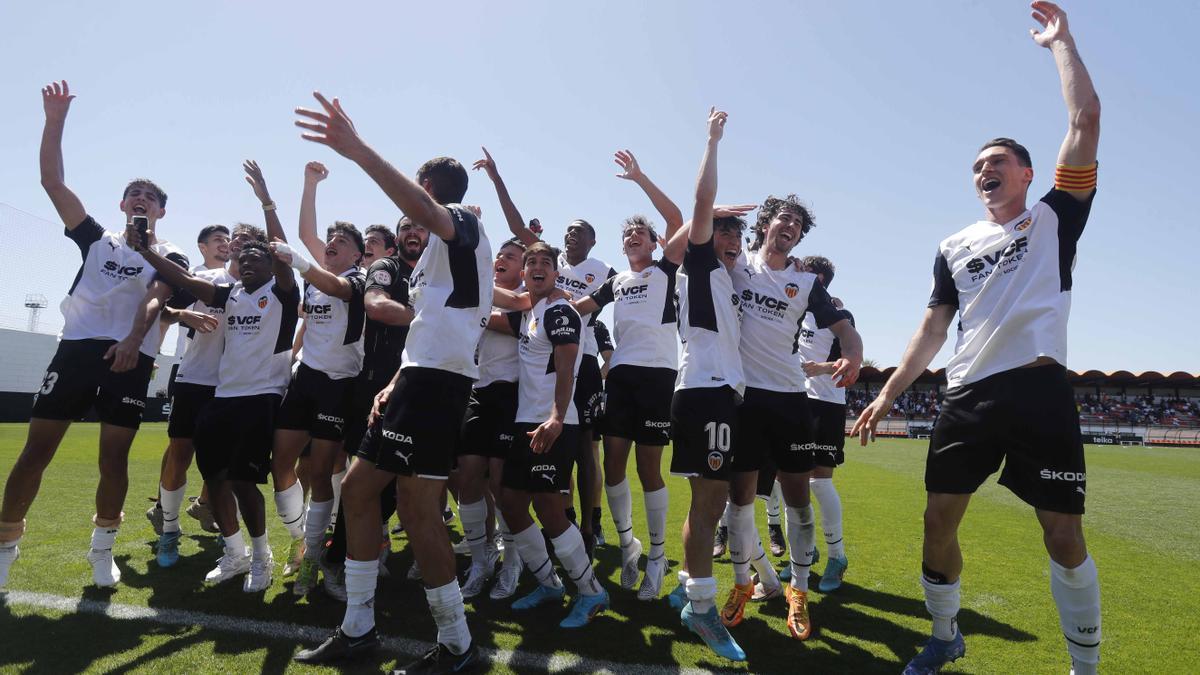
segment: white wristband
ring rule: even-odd
[[[306,273],[311,267],[312,263],[296,250],[285,243],[279,242],[275,242],[275,250],[282,254],[291,256],[291,261],[290,266],[302,275]]]

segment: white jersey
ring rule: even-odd
[[[935,261],[933,288],[929,306],[950,305],[959,310],[957,343],[946,369],[948,388],[964,385],[997,373],[1017,368],[1046,356],[1066,366],[1067,326],[1071,301],[1072,274],[1078,240],[1084,228],[1094,195],[1082,203],[1067,193],[1054,188],[1030,209],[1004,225],[982,220],[941,241]]]
[[[297,321],[300,296],[298,287],[283,291],[273,279],[253,292],[247,292],[242,283],[218,285],[212,305],[224,310],[224,351],[221,357],[216,397],[224,398],[269,394],[284,395],[291,377],[291,350]]]
[[[739,306],[730,275],[718,259],[711,241],[698,245],[689,241],[682,265],[678,271],[676,283],[679,301],[679,334],[683,345],[676,390],[729,386],[741,395],[745,385],[741,361],[738,357],[738,346],[740,339]]]
[[[629,365],[676,370],[678,366],[677,316],[675,294],[676,275],[679,266],[663,258],[640,272],[627,270],[610,277],[589,296],[601,307],[614,302],[614,335],[616,347],[609,363],[610,367]]]
[[[589,258],[573,266],[568,262],[565,253],[558,256],[558,276],[556,282],[557,287],[568,292],[573,300],[578,300],[591,294],[608,278],[617,273],[606,263],[594,258]],[[599,353],[594,331],[588,330],[583,333],[581,351],[586,355],[595,356]],[[582,317],[588,327],[593,327],[598,317],[598,312]]]
[[[77,244],[82,256],[82,263],[61,308],[64,318],[64,325],[61,336],[65,340],[99,339],[120,341],[129,334],[134,315],[150,284],[158,275],[142,256],[125,242],[123,232],[105,231],[90,215],[73,230],[65,230],[65,235]],[[169,243],[161,240],[151,246],[156,253],[187,269],[188,260],[181,250]],[[152,357],[158,354],[160,329],[159,322],[153,321],[138,351]]]
[[[306,281],[304,289],[304,314],[305,328],[302,348],[298,357],[300,362],[334,380],[356,377],[362,369],[364,356],[364,327],[365,313],[364,298],[366,278],[362,270],[357,267],[353,267],[339,275],[349,281],[351,288],[351,299],[345,300],[326,294]]]
[[[519,404],[515,422],[539,424],[549,419],[553,409],[557,376],[554,359],[555,345],[580,344],[583,329],[581,317],[568,302],[562,299],[551,301],[542,298],[530,311],[521,313],[519,340],[520,370],[518,389]],[[563,424],[578,424],[578,415],[572,395],[569,400]],[[583,354],[579,349],[574,364],[574,374],[578,373]]]
[[[482,388],[496,382],[517,382],[520,374],[520,357],[518,353],[518,339],[513,336],[521,334],[521,312],[505,313],[512,331],[511,335],[492,330],[484,330],[480,338],[476,351],[476,358],[479,374],[475,388]],[[503,311],[496,308],[492,310]]]
[[[224,345],[224,309],[210,306],[199,299],[189,308],[193,311],[215,317],[220,323],[216,329],[208,333],[201,333],[180,324],[180,335],[183,346],[177,353],[182,353],[182,358],[176,376],[177,382],[216,387],[219,381],[219,367]],[[233,284],[235,280],[225,267],[212,269],[200,265],[192,268],[191,273],[198,278],[205,279],[216,284]]]
[[[806,379],[798,351],[803,320],[807,312],[813,313],[818,327],[827,327],[843,318],[833,305],[827,292],[814,274],[796,271],[790,262],[781,270],[770,269],[758,251],[748,255],[745,264],[738,264],[732,272],[733,284],[738,293],[742,310],[740,354],[747,387],[780,392],[804,392]]]
[[[409,301],[415,312],[402,356],[401,369],[409,366],[439,369],[477,379],[478,371],[475,361],[475,350],[490,313],[493,275],[490,242],[474,214],[459,205],[446,205],[455,229],[455,238],[451,243],[433,235],[413,270],[410,280]]]
[[[836,361],[841,358],[840,342],[834,333],[828,328],[819,328],[812,312],[805,314],[799,341],[800,355],[803,361],[811,361],[819,363]],[[846,400],[845,388],[837,386],[830,374],[806,378],[805,386],[808,397],[820,401],[844,405]],[[847,310],[839,310],[846,319],[854,326],[854,318]]]

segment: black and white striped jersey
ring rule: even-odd
[[[638,273],[628,269],[608,279],[589,295],[601,308],[613,302],[615,349],[609,366],[632,365],[644,367],[678,369],[677,315],[675,295],[676,273],[680,267],[663,258]]]
[[[1053,189],[1032,207],[1006,224],[980,220],[940,242],[934,266],[933,287],[928,306],[951,305],[957,309],[959,317],[956,348],[946,367],[948,387],[955,387],[1031,363],[1044,355],[1065,366],[1067,353],[1067,326],[1071,302],[1072,275],[1078,240],[1086,224],[1095,192],[1083,203],[1064,191]]]
[[[584,329],[580,316],[568,302],[560,298],[552,301],[540,299],[531,310],[521,313],[519,340],[520,373],[518,383],[519,403],[515,422],[539,424],[549,419],[553,408],[557,375],[553,349],[560,344],[580,344],[582,335],[591,331]],[[563,424],[578,424],[578,413],[572,396],[569,400]],[[573,364],[574,374],[578,373],[583,354],[580,348]]]
[[[606,263],[594,258],[589,258],[573,266],[567,260],[565,253],[561,253],[558,259],[558,275],[555,286],[568,292],[573,300],[578,300],[591,294],[607,279],[615,275],[615,270]],[[596,356],[598,351],[593,330],[584,331],[580,349],[585,355]],[[596,313],[582,317],[587,327],[593,327],[598,317]]]

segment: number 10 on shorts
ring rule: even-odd
[[[718,471],[724,464],[731,445],[731,430],[729,424],[711,421],[706,423],[704,429],[707,435],[709,452],[707,458],[708,467],[713,471]]]

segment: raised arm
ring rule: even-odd
[[[299,234],[301,241],[315,260],[320,260],[324,255],[325,243],[318,234],[316,211],[316,197],[317,185],[328,176],[328,171],[324,165],[319,162],[314,161],[308,163],[305,168],[303,189],[299,213]]]
[[[615,163],[622,168],[622,173],[617,174],[617,177],[634,182],[643,190],[666,223],[666,229],[663,235],[664,240],[669,241],[675,233],[683,226],[684,220],[681,210],[664,192],[643,173],[638,162],[632,152],[626,149],[615,153],[614,158]]]
[[[867,441],[874,438],[876,426],[889,412],[895,399],[912,384],[927,367],[945,342],[947,331],[957,311],[955,306],[947,304],[938,304],[926,310],[920,326],[912,338],[898,366],[886,383],[875,400],[865,408],[853,426],[850,435],[859,435],[861,444],[866,445]]]
[[[277,212],[276,204],[271,198],[261,169],[254,160],[246,160],[243,165],[246,176],[246,180],[251,186],[263,209],[268,241],[278,240],[286,242],[287,239]]]
[[[64,80],[44,87],[42,91],[43,103],[46,118],[39,153],[39,162],[42,185],[67,229],[72,230],[84,220],[87,214],[79,198],[66,186],[62,148],[62,140],[65,123],[71,101],[76,97],[69,92],[68,83]]]
[[[322,108],[322,112],[297,107],[296,113],[310,121],[296,120],[296,125],[311,132],[302,134],[302,138],[329,146],[338,153],[359,165],[397,206],[405,214],[445,241],[453,241],[457,235],[449,210],[439,204],[419,185],[401,173],[361,139],[337,98],[331,102],[318,92],[314,92],[314,96]]]
[[[130,225],[127,229],[126,239],[156,271],[166,285],[179,289],[208,304],[213,302],[216,289],[216,285],[208,280],[193,276],[189,271],[151,249],[141,246],[140,238]]]
[[[304,280],[308,282],[322,292],[345,301],[351,300],[355,292],[355,286],[353,281],[346,277],[334,274],[304,258],[303,254],[283,242],[272,242],[269,246],[277,261],[281,262],[298,272]]]
[[[539,240],[539,235],[527,226],[511,197],[491,155],[485,147],[481,147],[485,157],[473,163],[473,170],[484,169],[493,183],[507,223],[512,234],[519,240],[527,246]]]
[[[727,119],[727,113],[714,109],[710,108],[706,149],[703,157],[697,182],[692,226],[689,235],[689,241],[694,244],[708,244],[713,237],[713,206],[717,190],[717,149],[723,134],[723,129]]]
[[[1042,31],[1031,29],[1031,36],[1038,45],[1048,48],[1053,55],[1060,77],[1062,92],[1068,115],[1068,130],[1059,152],[1057,163],[1066,167],[1066,175],[1055,183],[1081,201],[1094,191],[1090,184],[1079,190],[1066,189],[1072,186],[1072,180],[1081,178],[1079,169],[1090,168],[1096,162],[1100,123],[1100,103],[1089,74],[1076,48],[1075,41],[1069,30],[1066,13],[1053,2],[1032,2],[1032,17],[1044,27]],[[1081,182],[1074,183],[1082,187],[1089,180],[1083,177]]]

